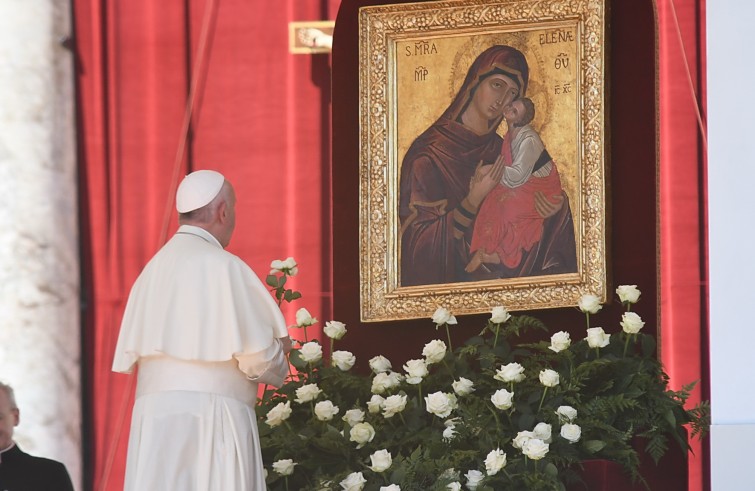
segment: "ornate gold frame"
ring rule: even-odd
[[[607,0],[464,0],[361,7],[359,16],[360,82],[360,311],[363,322],[429,317],[441,305],[457,315],[485,312],[498,305],[517,310],[574,306],[584,293],[596,294],[603,301],[607,299],[606,180],[606,36]],[[540,81],[541,105],[563,120],[570,130],[550,127],[550,141],[559,141],[572,160],[569,197],[575,228],[578,270],[568,274],[401,287],[399,278],[400,256],[398,208],[401,155],[406,149],[407,135],[417,135],[417,129],[433,122],[437,114],[418,115],[428,107],[446,107],[437,100],[438,90],[427,90],[424,102],[419,91],[405,101],[399,95],[410,93],[412,85],[402,83],[412,66],[417,81],[428,74],[424,62],[455,63],[445,79],[451,95],[464,66],[486,46],[498,43],[517,45],[544,75]],[[574,39],[560,48],[573,50],[573,95],[559,100],[555,96],[562,84],[548,77],[558,46],[547,46],[549,38],[570,31]],[[401,57],[410,52],[429,55],[410,64]],[[443,47],[454,52],[453,62],[446,56],[429,56]],[[571,110],[554,111],[563,100]]]

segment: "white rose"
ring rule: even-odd
[[[491,397],[491,401],[495,407],[501,410],[505,410],[511,408],[513,403],[513,397],[514,393],[509,391],[505,389],[498,389]]]
[[[338,367],[342,371],[347,371],[351,369],[354,365],[356,361],[356,358],[351,352],[338,350],[333,352],[331,356],[332,360],[331,361],[332,365]]]
[[[294,463],[292,459],[283,459],[275,462],[272,465],[274,471],[283,476],[287,476],[293,474],[296,463]]]
[[[345,422],[351,427],[355,426],[356,424],[361,422],[364,420],[365,414],[363,410],[359,409],[351,409],[346,411],[342,419]]]
[[[601,348],[609,345],[610,335],[605,333],[602,327],[595,327],[587,329],[587,334],[586,339],[590,348]]]
[[[369,365],[372,371],[376,374],[386,372],[392,369],[391,363],[388,359],[381,355],[376,356],[369,360]]]
[[[630,334],[637,334],[641,330],[645,323],[637,313],[631,312],[625,312],[620,323],[622,327],[624,332]]]
[[[391,455],[389,451],[385,449],[379,450],[370,455],[371,464],[370,469],[374,471],[379,473],[385,471],[390,467],[392,463],[392,459]]]
[[[548,453],[550,445],[541,440],[536,438],[531,438],[524,444],[522,448],[522,452],[529,458],[533,460],[539,460],[543,458]]]
[[[481,482],[484,478],[484,474],[478,470],[469,470],[465,475],[467,481],[466,486],[471,491],[475,491]]]
[[[456,481],[447,485],[447,489],[451,491],[461,491],[461,484],[457,481]]]
[[[389,372],[387,373],[383,372],[375,375],[372,382],[371,392],[375,394],[381,394],[398,386],[402,380],[402,376],[395,372]]]
[[[433,340],[425,345],[422,353],[425,358],[426,364],[429,365],[435,363],[441,362],[444,358],[446,354],[447,350],[446,344],[441,340]]]
[[[333,405],[331,401],[327,400],[316,403],[314,410],[315,414],[319,420],[324,421],[330,421],[339,412],[339,408]]]
[[[347,331],[344,323],[335,320],[326,322],[326,323],[323,329],[324,333],[331,339],[339,340],[343,338]]]
[[[308,363],[314,363],[318,361],[322,358],[322,346],[318,343],[313,341],[305,344],[299,349],[302,360]]]
[[[621,303],[629,303],[633,304],[638,302],[641,292],[638,290],[636,285],[621,285],[617,287],[616,292],[620,299]]]
[[[500,471],[506,465],[507,461],[506,454],[499,448],[488,453],[484,461],[487,473],[490,476],[494,475]]]
[[[415,385],[421,383],[423,378],[428,375],[428,370],[424,360],[422,359],[416,359],[414,360],[408,360],[403,367],[407,373],[406,382],[410,384]]]
[[[559,384],[560,380],[559,374],[555,371],[550,369],[542,369],[539,375],[539,379],[542,384],[546,387],[554,387]]]
[[[317,319],[311,316],[309,312],[304,308],[300,308],[296,313],[296,321],[298,327],[304,327],[312,325],[316,323]]]
[[[602,306],[600,303],[600,299],[596,296],[591,294],[585,294],[580,298],[578,302],[578,306],[581,311],[585,313],[594,314],[601,310]]]
[[[579,425],[567,423],[561,427],[560,435],[565,439],[571,443],[579,442],[581,435],[581,428]]]
[[[275,275],[283,272],[284,265],[282,260],[273,260],[270,265],[271,270],[270,270],[269,274],[271,275]]]
[[[433,322],[438,326],[445,324],[453,325],[458,323],[456,319],[446,308],[440,307],[434,313],[432,317]]]
[[[373,394],[371,398],[367,403],[368,411],[373,414],[379,413],[385,400],[381,395]]]
[[[266,422],[270,427],[274,427],[278,426],[288,419],[292,412],[290,405],[290,401],[286,401],[288,402],[278,404],[269,411],[266,416]]]
[[[363,476],[362,472],[354,472],[349,474],[346,478],[339,483],[343,491],[361,491],[367,481]]]
[[[566,349],[570,346],[571,342],[569,332],[561,331],[556,333],[551,336],[551,345],[549,349],[557,353]]]
[[[380,491],[401,491],[401,489],[398,485],[394,484],[392,484],[388,486],[382,486],[378,489],[380,489]]]
[[[513,446],[518,449],[522,449],[525,443],[534,437],[534,433],[530,431],[520,431],[517,435],[512,442]]]
[[[350,440],[358,444],[357,448],[362,448],[366,444],[370,442],[374,439],[375,435],[375,431],[371,424],[365,422],[361,422],[354,425],[350,430]]]
[[[497,381],[498,380],[505,382],[519,382],[525,379],[524,372],[524,367],[518,363],[513,362],[503,366],[499,369],[494,377]]]
[[[272,275],[277,274],[282,272],[286,272],[290,276],[294,277],[298,273],[298,269],[297,264],[293,257],[288,257],[285,261],[277,260],[272,261],[270,266],[271,268],[270,274]]]
[[[500,324],[504,323],[509,320],[511,316],[506,308],[502,306],[497,306],[492,309],[491,316],[491,322],[496,324]]]
[[[398,413],[402,412],[405,408],[407,403],[407,395],[391,395],[385,399],[382,405],[383,413],[384,418],[389,418],[393,416]]]
[[[534,438],[542,440],[546,443],[550,443],[552,440],[552,425],[542,422],[536,425],[532,433]]]
[[[449,442],[456,436],[457,432],[454,425],[449,425],[451,426],[446,426],[442,434],[442,437],[444,441]]]
[[[559,417],[559,421],[563,423],[564,422],[572,422],[576,419],[577,415],[577,410],[570,406],[561,406],[557,408],[556,413]]]
[[[475,391],[474,384],[471,380],[461,377],[452,383],[452,387],[455,393],[460,396],[465,396],[470,394]]]
[[[296,389],[296,397],[295,402],[301,403],[305,403],[313,400],[317,398],[322,391],[319,388],[316,384],[307,384]]]
[[[436,392],[425,396],[426,408],[427,411],[442,418],[449,416],[452,411],[457,407],[457,402],[455,394],[440,392]]]

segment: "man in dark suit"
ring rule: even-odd
[[[73,491],[73,485],[65,466],[61,463],[53,460],[32,456],[22,451],[13,440],[14,429],[19,423],[20,413],[16,403],[13,389],[0,381],[0,491]]]

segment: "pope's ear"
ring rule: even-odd
[[[217,210],[217,214],[219,221],[224,222],[226,219],[228,214],[227,213],[227,204],[224,200],[219,203]]]

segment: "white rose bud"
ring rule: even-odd
[[[587,329],[587,334],[586,339],[590,348],[600,348],[604,347],[608,345],[610,340],[610,334],[605,333],[602,327],[595,327]]]
[[[324,333],[331,339],[339,340],[343,338],[347,331],[344,323],[334,320],[326,322],[325,326],[323,329]]]
[[[576,418],[578,413],[576,409],[570,406],[561,406],[557,408],[556,413],[559,417],[559,421],[563,423],[566,422],[573,422]]]
[[[266,416],[266,422],[270,427],[274,427],[278,426],[288,419],[292,412],[290,405],[290,401],[286,401],[288,402],[278,404],[269,411]]]
[[[491,401],[495,407],[501,410],[505,410],[511,408],[513,403],[513,399],[514,393],[509,391],[505,389],[498,389],[491,397]]]
[[[372,383],[371,392],[375,394],[381,394],[398,386],[402,380],[402,376],[396,372],[376,373]]]
[[[552,440],[552,425],[542,422],[536,425],[532,432],[534,438],[542,440],[546,443],[550,443]]]
[[[557,353],[564,350],[569,348],[571,342],[569,332],[561,331],[556,333],[551,336],[551,344],[549,347],[549,349]]]
[[[513,446],[518,449],[522,449],[525,443],[534,437],[534,433],[530,431],[520,431],[517,435],[512,442]]]
[[[621,285],[615,290],[620,299],[621,303],[628,303],[633,304],[638,302],[641,292],[638,290],[636,285]]]
[[[450,491],[461,491],[462,489],[461,485],[458,481],[454,481],[456,482],[449,483],[446,488]]]
[[[529,458],[533,460],[539,460],[543,458],[548,453],[550,445],[541,440],[536,438],[531,438],[524,444],[522,448],[522,452]]]
[[[296,313],[296,321],[298,327],[304,327],[312,325],[316,323],[317,319],[313,317],[309,313],[306,308],[300,308]]]
[[[361,422],[354,425],[350,430],[350,440],[358,444],[357,447],[358,449],[362,447],[373,440],[375,436],[375,431],[371,424],[365,422]]]
[[[385,400],[381,395],[373,394],[371,398],[367,403],[368,411],[373,414],[379,413]]]
[[[560,380],[559,374],[555,371],[550,369],[542,369],[539,375],[540,382],[546,387],[554,387],[559,384]]]
[[[338,367],[342,371],[347,371],[351,369],[354,365],[356,361],[356,357],[352,353],[348,351],[339,351],[341,350],[332,352],[332,359],[331,361],[332,365]]]
[[[316,403],[314,410],[315,414],[319,420],[324,421],[330,421],[339,412],[339,408],[333,405],[331,401],[327,400]]]
[[[447,309],[440,307],[434,313],[432,317],[433,322],[438,326],[445,324],[453,325],[458,323],[456,319]]]
[[[474,384],[471,380],[461,377],[452,383],[452,387],[455,393],[459,396],[465,396],[470,394],[475,391]]]
[[[499,369],[494,377],[497,380],[505,382],[519,382],[525,379],[524,371],[524,367],[518,363],[513,362],[503,366]]]
[[[630,334],[637,334],[641,330],[645,323],[637,313],[631,312],[625,312],[620,323],[622,327],[624,332]]]
[[[444,441],[449,442],[453,440],[457,433],[457,432],[454,425],[447,425],[442,434],[442,437]]]
[[[354,472],[349,474],[346,478],[339,483],[343,491],[361,491],[364,487],[366,480],[363,476],[362,472]]]
[[[371,463],[370,469],[377,473],[383,472],[389,468],[392,463],[392,459],[391,455],[389,451],[385,449],[379,450],[370,455]]]
[[[562,426],[560,433],[561,437],[565,439],[571,443],[575,443],[579,441],[581,437],[581,428],[579,425],[567,423]]]
[[[296,463],[294,463],[292,459],[283,459],[275,462],[272,465],[274,471],[283,476],[287,476],[293,474]]]
[[[428,370],[424,360],[420,359],[416,359],[414,360],[408,360],[403,367],[407,373],[406,382],[410,384],[415,385],[421,383],[423,378],[428,375]]]
[[[594,314],[601,310],[602,306],[598,297],[594,295],[590,294],[584,294],[578,302],[578,306],[580,310],[584,313]]]
[[[299,349],[302,360],[308,363],[314,363],[322,359],[322,346],[318,343],[313,341],[305,344]]]
[[[466,486],[471,491],[475,491],[480,484],[484,478],[484,474],[478,470],[469,470],[465,475],[467,481]]]
[[[388,359],[381,355],[376,356],[369,360],[369,365],[372,371],[376,374],[386,372],[392,369],[391,363]]]
[[[507,462],[507,458],[504,452],[499,448],[488,453],[484,462],[486,467],[487,474],[490,476],[494,475],[500,471],[505,466]]]
[[[401,412],[405,409],[407,402],[407,395],[391,395],[385,399],[382,405],[383,413],[384,418],[390,418],[396,414]]]
[[[422,353],[425,358],[426,365],[428,365],[440,362],[443,360],[446,354],[447,350],[446,344],[441,340],[433,340],[425,345]]]
[[[379,491],[401,491],[401,489],[398,485],[394,484],[392,484],[388,486],[381,486],[379,489]]]
[[[351,427],[355,426],[358,423],[363,422],[365,415],[364,411],[360,409],[351,409],[346,411],[342,419],[345,422]]]
[[[497,306],[492,309],[491,316],[491,322],[497,324],[501,324],[505,322],[510,319],[511,315],[505,307],[501,306]]]
[[[307,384],[296,389],[296,397],[295,402],[300,403],[305,403],[313,400],[317,398],[322,391],[319,388],[316,384]]]
[[[457,406],[456,396],[453,394],[441,392],[436,392],[425,396],[426,410],[431,413],[442,418],[448,417]]]

